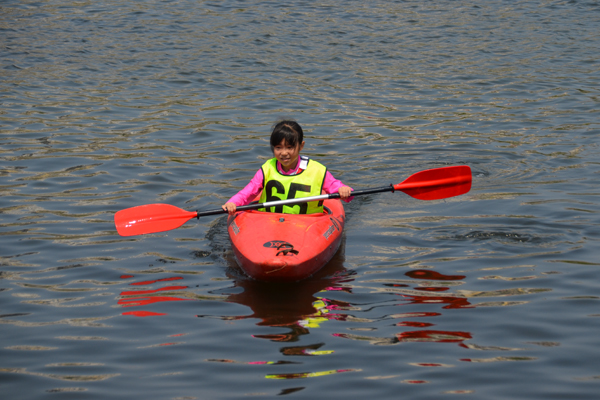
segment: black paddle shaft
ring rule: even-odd
[[[388,185],[390,186],[387,186],[362,190],[356,191],[351,192],[350,196],[356,196],[369,194],[385,192],[389,191],[394,192],[395,190],[393,185]],[[335,199],[340,198],[340,197],[339,193],[329,194],[329,199]]]
[[[303,198],[296,198],[298,199],[293,199],[260,203],[255,203],[243,206],[237,207],[235,211],[246,211],[269,207],[282,204],[299,204],[303,202]],[[382,187],[355,191],[351,192],[350,196],[356,196],[390,191],[394,193],[394,186],[392,185]],[[216,209],[207,211],[197,212],[197,216],[198,220],[201,217],[228,213],[222,209]],[[324,195],[307,198],[307,201],[311,201],[329,199],[339,199],[340,197],[339,193],[334,193],[332,194]]]

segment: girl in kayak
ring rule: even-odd
[[[326,167],[316,161],[300,155],[304,147],[303,130],[297,122],[289,120],[284,120],[275,125],[271,134],[270,143],[274,157],[263,164],[248,185],[225,203],[222,208],[230,214],[235,213],[236,207],[249,204],[261,192],[260,203],[288,199],[321,195],[322,191],[328,194],[339,193],[341,198],[348,203],[351,199],[350,194],[352,189],[333,177]],[[290,205],[283,205],[260,210],[273,212],[295,214],[309,214],[323,212],[322,202],[315,201],[306,203]]]

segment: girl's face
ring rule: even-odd
[[[292,146],[287,143],[284,139],[277,145],[273,148],[273,152],[274,156],[279,162],[282,166],[284,171],[288,171],[295,168],[297,164],[299,155],[302,150],[304,146],[304,141],[296,146]]]

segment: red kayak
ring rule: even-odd
[[[227,222],[229,235],[237,262],[247,275],[257,280],[271,282],[293,282],[305,279],[317,272],[332,258],[340,246],[345,219],[344,207],[339,199],[324,200],[324,213],[304,215],[275,213],[258,211],[241,211],[229,216]]]

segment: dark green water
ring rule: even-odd
[[[597,1],[375,1],[371,2],[245,1],[0,1],[0,391],[6,399],[74,398],[235,399],[254,397],[420,399],[460,398],[527,399],[596,399],[600,386],[597,352],[600,323],[600,204],[598,146],[600,99],[599,51],[600,5]],[[425,203],[398,192],[358,198],[348,205],[344,244],[336,256],[316,277],[290,286],[265,285],[246,279],[233,261],[223,217],[208,217],[166,233],[124,238],[113,227],[114,212],[137,205],[161,202],[192,210],[216,208],[243,187],[270,153],[268,137],[271,124],[280,117],[297,118],[307,134],[305,154],[323,163],[337,177],[358,190],[397,183],[421,169],[468,164],[475,173],[471,192],[455,198]]]

